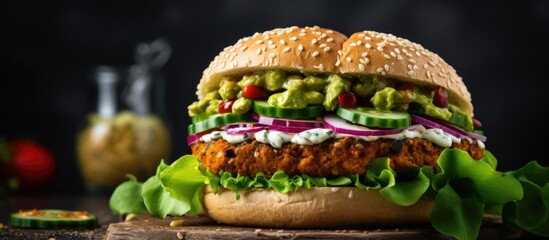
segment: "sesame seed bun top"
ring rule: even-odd
[[[472,116],[473,112],[473,107],[471,101],[471,96],[461,78],[456,72],[454,68],[448,64],[440,57],[436,54],[411,41],[388,34],[371,31],[364,31],[353,34],[343,45],[340,55],[341,61],[339,67],[339,73],[354,75],[369,74],[381,75],[404,81],[412,82],[419,85],[438,86],[446,88],[449,94],[449,102],[457,106],[463,111]]]
[[[347,37],[340,33],[333,30],[325,29],[316,26],[301,28],[296,27],[284,28],[280,28],[261,33],[257,33],[250,37],[246,37],[239,40],[235,45],[227,47],[211,62],[208,68],[204,71],[203,76],[198,86],[197,94],[200,100],[213,88],[218,86],[221,78],[228,75],[236,75],[249,73],[255,71],[269,69],[280,69],[294,71],[319,72],[328,72],[335,73],[339,72],[335,64],[337,60],[337,55]]]
[[[380,75],[390,77],[398,80],[412,82],[419,85],[438,86],[446,88],[449,94],[449,102],[457,106],[468,115],[473,115],[473,107],[471,101],[471,96],[461,78],[452,67],[436,54],[411,41],[388,34],[371,31],[356,32],[349,38],[339,32],[314,26],[302,28],[296,27],[280,28],[240,39],[235,45],[227,47],[215,58],[205,70],[198,86],[197,94],[199,99],[203,99],[207,92],[219,86],[220,81],[223,76],[240,75],[267,69],[278,69],[294,71],[336,73],[352,75]]]

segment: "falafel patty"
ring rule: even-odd
[[[427,140],[416,138],[409,138],[401,140],[385,139],[379,139],[375,141],[367,141],[351,137],[347,137],[340,139],[330,139],[316,145],[303,145],[292,143],[286,143],[279,149],[255,140],[250,140],[237,144],[232,144],[222,139],[213,140],[209,143],[203,142],[194,143],[191,147],[193,155],[198,157],[205,168],[216,174],[222,170],[231,173],[254,177],[258,172],[269,176],[280,170],[290,175],[306,174],[313,177],[335,177],[347,174],[354,174],[365,175],[369,162],[380,157],[389,157],[391,161],[391,168],[397,170],[403,168],[428,165],[436,168],[438,156],[445,149]],[[463,139],[459,144],[454,143],[451,148],[458,148],[468,152],[473,158],[478,160],[483,157],[485,151],[476,144]]]

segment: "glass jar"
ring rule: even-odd
[[[170,138],[164,114],[163,97],[163,79],[153,73],[150,67],[142,64],[138,64],[131,67],[128,74],[122,74],[118,71],[110,67],[100,67],[95,70],[93,83],[95,99],[91,100],[96,103],[87,114],[84,123],[78,132],[76,144],[79,167],[87,188],[92,191],[108,191],[127,180],[126,174],[132,174],[142,181],[155,174],[156,167],[163,158],[167,160],[170,150]]]

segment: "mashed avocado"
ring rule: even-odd
[[[398,91],[393,88],[389,87],[387,87],[379,91],[377,91],[371,99],[371,101],[375,108],[379,110],[390,110],[396,107],[395,103],[401,102],[403,97],[402,96]]]
[[[299,109],[312,105],[323,105],[327,111],[335,110],[338,105],[338,97],[342,91],[351,91],[358,97],[368,97],[375,108],[381,110],[396,110],[405,111],[409,110],[446,120],[457,119],[467,123],[467,130],[472,128],[472,119],[455,106],[450,104],[448,108],[440,108],[434,105],[431,89],[419,87],[407,90],[396,90],[393,80],[374,75],[358,76],[353,81],[336,74],[327,75],[310,75],[302,73],[291,73],[281,70],[266,70],[244,75],[239,81],[229,78],[223,78],[218,88],[208,92],[204,99],[192,103],[188,108],[189,116],[196,116],[200,114],[209,115],[217,113],[221,99],[237,99],[233,105],[232,113],[244,113],[250,110],[253,101],[242,97],[242,88],[251,85],[261,87],[273,93],[267,101],[270,105],[282,108]]]
[[[403,111],[407,110],[410,103],[415,103],[413,108],[416,112],[420,112],[430,116],[446,120],[449,120],[452,114],[448,109],[438,107],[433,104],[433,100],[431,96],[429,96],[417,89],[402,91],[402,93],[391,87],[386,87],[381,90],[376,92],[371,99],[372,104],[376,109],[383,110],[390,110],[395,109]]]
[[[236,98],[237,94],[242,89],[238,86],[236,81],[231,81],[230,79],[226,78],[221,81],[220,88],[218,92],[222,99],[232,99]]]
[[[217,113],[219,104],[221,101],[219,100],[221,97],[217,89],[207,93],[204,99],[197,101],[193,102],[192,104],[188,106],[188,112],[189,116],[193,117],[198,115],[200,114],[204,114],[209,115]]]
[[[326,109],[327,110],[334,110],[337,106],[337,99],[339,95],[342,91],[349,91],[351,86],[351,82],[347,80],[344,79],[338,75],[334,74],[331,74],[327,79],[328,84],[325,89],[326,95],[324,100],[322,104]]]
[[[232,108],[232,113],[238,114],[242,114],[248,112],[251,108],[252,104],[252,100],[244,98],[239,98],[233,103]]]

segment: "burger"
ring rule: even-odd
[[[485,147],[482,124],[474,118],[471,97],[462,79],[451,66],[436,54],[413,42],[393,35],[371,31],[356,32],[349,37],[339,32],[319,27],[292,27],[271,30],[240,39],[233,45],[225,48],[205,70],[197,88],[197,100],[187,107],[192,122],[188,127],[188,141],[192,154],[184,156],[170,164],[161,163],[156,174],[141,185],[134,178],[116,189],[111,199],[111,208],[119,213],[140,210],[122,199],[131,190],[143,201],[143,209],[157,216],[205,213],[217,222],[233,225],[278,228],[321,228],[397,226],[430,223],[440,232],[462,239],[475,238],[485,213],[501,213],[503,205],[523,199],[521,183],[511,175],[496,171],[497,160]]]

